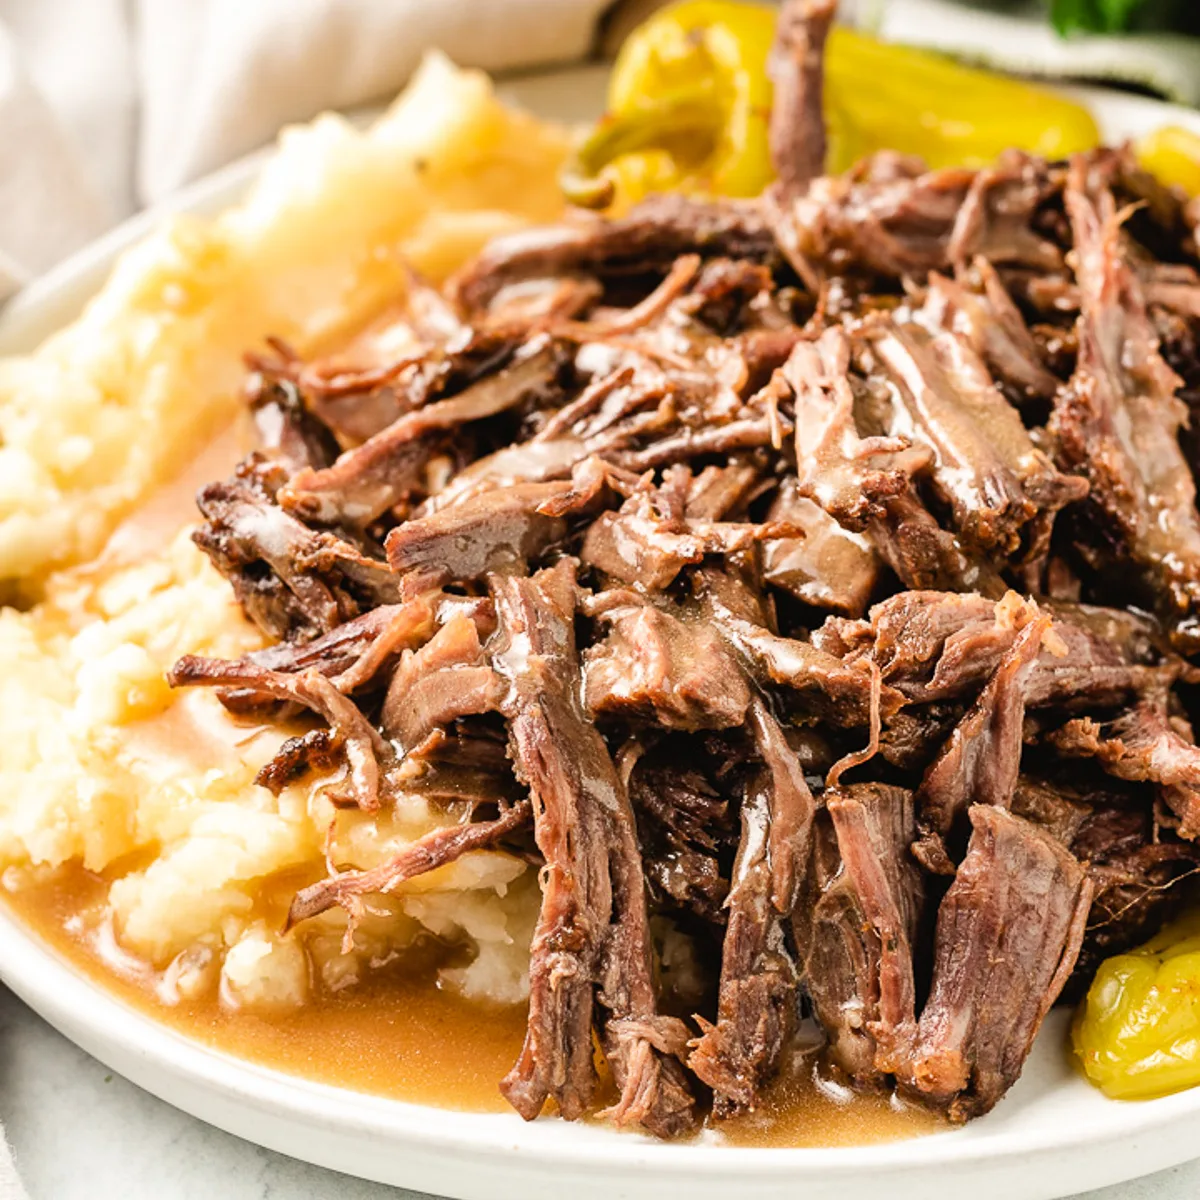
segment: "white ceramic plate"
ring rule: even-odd
[[[900,1143],[844,1149],[754,1149],[709,1145],[666,1146],[638,1136],[546,1118],[527,1125],[514,1115],[454,1113],[330,1088],[247,1063],[190,1041],[99,990],[0,909],[0,978],[60,1031],[116,1071],[163,1099],[225,1130],[301,1159],[374,1180],[467,1200],[520,1200],[562,1191],[576,1200],[657,1200],[664,1195],[685,1194],[692,1200],[727,1200],[731,1196],[851,1200],[885,1193],[891,1200],[916,1200],[950,1181],[973,1200],[1044,1200],[1132,1178],[1200,1155],[1200,1089],[1150,1102],[1123,1104],[1107,1100],[1073,1071],[1066,1050],[1068,1013],[1057,1012],[1049,1019],[1020,1081],[993,1114],[962,1129]],[[234,165],[114,231],[27,289],[0,315],[0,353],[23,351],[70,320],[104,279],[116,254],[141,237],[165,211],[212,212],[235,201],[255,175],[259,158]],[[605,71],[591,68],[512,80],[504,89],[512,98],[545,115],[565,120],[582,119],[599,109]],[[1093,106],[1108,141],[1134,136],[1168,121],[1200,130],[1200,114],[1138,98],[1081,88],[1074,93]]]

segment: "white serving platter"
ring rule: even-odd
[[[950,1182],[973,1200],[1046,1200],[1118,1182],[1200,1156],[1200,1089],[1136,1105],[1108,1100],[1076,1074],[1066,1053],[1068,1013],[1057,1012],[1047,1021],[1021,1080],[993,1113],[965,1128],[898,1143],[838,1149],[753,1149],[712,1144],[664,1145],[643,1137],[547,1118],[526,1125],[516,1115],[457,1113],[336,1089],[263,1068],[191,1041],[99,989],[0,908],[0,979],[61,1032],[117,1072],[170,1103],[229,1132],[300,1159],[358,1176],[462,1200],[517,1200],[563,1194],[574,1200],[656,1200],[682,1194],[690,1200],[723,1200],[743,1196],[816,1200],[921,1200]],[[120,226],[24,290],[0,315],[0,354],[25,351],[71,320],[102,283],[116,256],[170,212],[212,213],[237,201],[259,169],[261,154],[235,164]],[[583,120],[600,109],[605,71],[590,67],[508,80],[501,90],[519,104],[559,120]],[[1069,90],[1092,108],[1108,141],[1117,141],[1169,122],[1200,131],[1200,113],[1133,96],[1082,88]]]

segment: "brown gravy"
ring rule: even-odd
[[[521,1051],[526,1015],[521,1007],[483,1009],[439,988],[433,973],[381,973],[361,986],[316,1000],[303,1008],[267,1017],[225,1008],[215,999],[166,1005],[158,996],[159,974],[114,946],[102,918],[107,884],[102,877],[74,865],[6,894],[8,903],[21,920],[83,973],[127,1003],[185,1035],[214,1048],[293,1075],[354,1090],[461,1111],[509,1111],[496,1086]],[[814,1083],[810,1060],[797,1054],[759,1111],[715,1126],[727,1144],[763,1147],[832,1147],[888,1142],[940,1131],[945,1126],[938,1118],[885,1097],[839,1095],[835,1088]]]
[[[113,530],[94,566],[101,570],[138,561],[164,549],[182,528],[200,519],[196,504],[196,493],[207,484],[226,477],[256,444],[248,419],[240,415],[213,435],[197,455],[168,480],[151,490],[150,494]]]

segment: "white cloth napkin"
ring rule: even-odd
[[[498,70],[578,60],[591,46],[597,21],[609,0],[41,0],[0,0],[0,298],[131,212],[268,141],[283,124],[394,94],[427,48],[442,47],[462,65]]]

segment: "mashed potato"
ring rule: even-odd
[[[226,1002],[266,1007],[301,1003],[314,986],[338,990],[430,934],[473,951],[444,980],[468,995],[514,1002],[527,990],[527,946],[537,900],[536,880],[521,861],[497,851],[476,852],[387,896],[370,899],[350,941],[344,913],[329,912],[286,938],[279,931],[278,898],[325,874],[324,839],[335,812],[310,781],[275,796],[252,782],[281,735],[236,724],[208,691],[173,693],[163,673],[183,653],[234,657],[263,644],[233,602],[231,590],[182,530],[155,549],[117,525],[184,469],[209,436],[236,418],[243,352],[276,333],[304,350],[329,349],[367,325],[403,287],[405,260],[435,278],[443,276],[498,232],[558,215],[556,172],[566,147],[563,133],[501,106],[485,78],[433,57],[390,111],[364,133],[331,115],[287,133],[246,202],[212,221],[179,217],[127,255],[79,320],[29,356],[0,362],[0,576],[10,594],[38,598],[35,607],[0,611],[0,860],[10,882],[75,861],[111,878],[110,909],[121,945],[163,970],[164,994],[193,997],[217,989]],[[385,814],[340,813],[333,827],[331,854],[338,863],[369,868],[445,819],[414,795]]]

